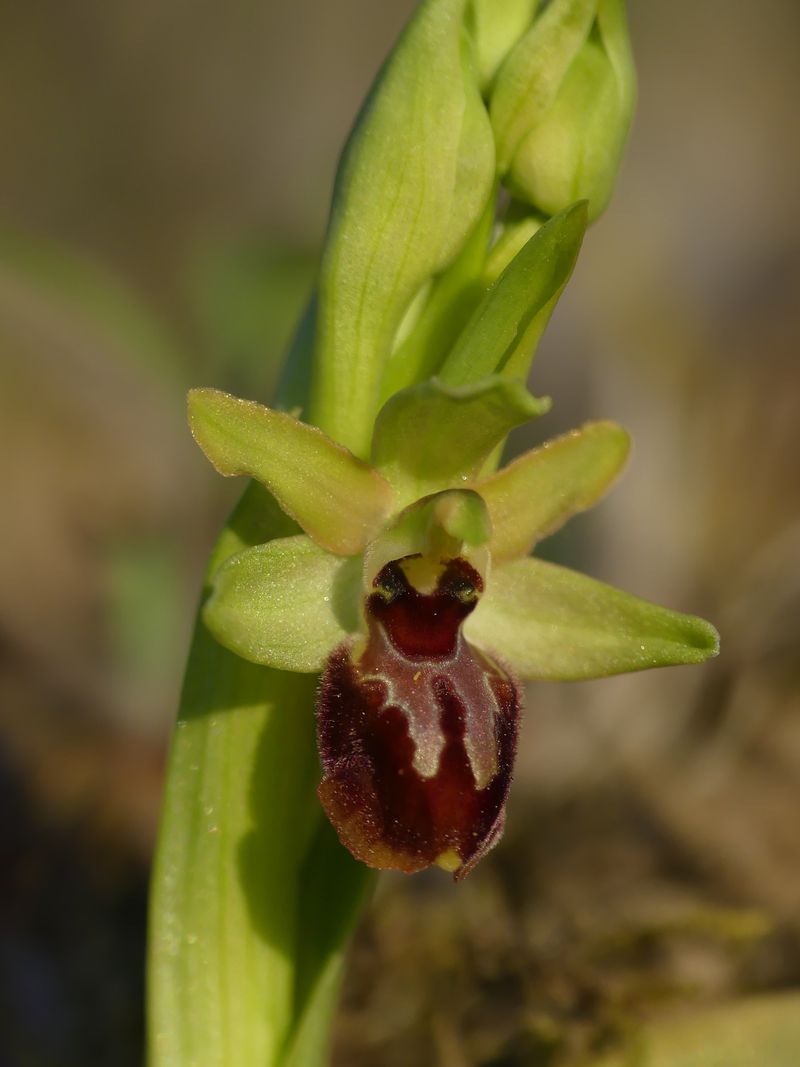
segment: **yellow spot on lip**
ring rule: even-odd
[[[456,851],[451,848],[440,854],[435,860],[435,864],[446,871],[452,873],[458,870],[462,865],[462,860]]]
[[[418,671],[413,675],[413,679],[412,679],[414,683],[418,682],[418,681],[421,676],[422,671]]]

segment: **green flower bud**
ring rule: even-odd
[[[487,88],[507,54],[529,27],[539,4],[539,0],[503,0],[502,4],[494,0],[471,0],[466,13],[466,22],[474,40],[477,65],[481,89]]]
[[[345,149],[337,176],[328,234],[319,278],[310,420],[362,457],[367,453],[374,416],[379,408],[381,376],[402,319],[419,289],[457,257],[493,195],[495,164],[492,131],[473,68],[471,50],[463,22],[465,0],[426,0],[418,9],[383,68]]]
[[[498,74],[492,94],[490,112],[498,147],[498,166],[513,194],[546,214],[555,214],[580,198],[588,200],[590,221],[603,211],[611,195],[632,114],[635,97],[635,76],[628,38],[623,0],[553,0],[507,57]]]

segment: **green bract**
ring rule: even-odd
[[[443,381],[454,384],[472,381],[486,374],[499,373],[524,379],[533,354],[556,303],[574,267],[586,226],[586,203],[578,202],[539,228],[515,255],[487,291],[444,361],[440,374]]]
[[[433,0],[419,8],[385,66],[345,150],[339,172],[320,279],[310,417],[360,456],[366,453],[379,400],[382,370],[409,302],[422,285],[451,263],[485,210],[495,176],[495,155],[491,127],[472,70],[472,59],[463,23],[465,0]]]
[[[342,522],[342,500],[331,493],[324,475],[318,481],[288,465],[283,468],[281,496],[305,495],[310,522],[298,507],[292,514],[308,534],[273,541],[235,554],[217,571],[204,613],[205,624],[223,645],[252,662],[291,671],[318,671],[343,637],[360,632],[359,603],[370,589],[372,577],[386,561],[422,552],[431,526],[424,507],[439,492],[450,491],[433,517],[447,535],[477,547],[487,543],[490,565],[485,594],[464,629],[473,644],[503,657],[522,679],[580,679],[673,664],[698,662],[717,652],[717,631],[703,620],[662,608],[566,569],[526,557],[533,544],[600,497],[622,467],[628,452],[628,436],[612,422],[593,424],[524,455],[497,474],[481,479],[481,466],[511,427],[538,414],[542,406],[518,383],[494,377],[457,390],[433,381],[406,391],[389,400],[376,419],[372,453],[378,470],[371,471],[345,452],[341,458],[365,476],[348,483],[347,508],[356,516],[373,511],[389,482],[395,489],[395,516],[373,540],[381,559],[367,568],[367,582],[362,558],[340,547],[335,554],[328,550],[333,539],[324,526],[337,530]],[[226,469],[230,447],[221,410],[231,399],[205,389],[202,406],[192,403],[193,434],[218,469]],[[236,470],[263,481],[263,457],[270,439],[244,446],[236,408],[230,409],[230,433],[237,441]],[[279,417],[287,453],[304,448],[310,428],[290,417],[248,404],[250,416],[268,428]],[[319,433],[319,447],[339,456],[337,445]],[[418,495],[420,503],[401,512]],[[449,554],[460,555],[461,543]]]

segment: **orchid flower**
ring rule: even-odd
[[[188,403],[194,438],[223,475],[248,475],[262,483],[303,532],[235,553],[216,572],[202,618],[217,641],[245,659],[284,671],[323,672],[317,704],[318,744],[324,773],[318,795],[329,818],[352,855],[371,866],[413,872],[435,863],[462,878],[501,836],[523,694],[518,680],[578,679],[704,659],[717,651],[717,633],[703,620],[662,608],[568,569],[528,555],[537,542],[601,497],[621,469],[630,448],[627,433],[612,422],[594,422],[529,452],[497,472],[485,472],[492,454],[511,429],[546,411],[550,402],[533,397],[521,383],[494,374],[473,385],[451,386],[437,378],[394,394],[377,415],[368,464],[316,428],[280,412],[210,389],[193,390]]]

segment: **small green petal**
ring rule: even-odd
[[[537,542],[555,531],[573,515],[593,505],[607,490],[623,466],[630,449],[629,435],[613,422],[596,422],[551,441],[525,454],[491,477],[475,486],[487,504],[493,528],[491,547],[493,561],[498,562],[526,556]]]
[[[369,590],[373,579],[388,562],[412,555],[421,555],[430,559],[435,566],[444,558],[462,557],[468,559],[482,575],[486,574],[488,562],[487,544],[491,534],[491,526],[485,503],[477,493],[470,489],[454,489],[438,493],[415,502],[400,513],[395,522],[379,535],[367,548],[364,559],[364,587]]]
[[[523,678],[545,680],[579,680],[662,666],[701,662],[718,653],[718,634],[712,625],[701,619],[664,608],[573,571],[532,558],[506,564],[493,571],[486,593],[465,625],[465,634],[472,642],[503,657]]]
[[[361,558],[343,560],[319,548],[305,536],[298,536],[274,540],[244,551],[230,558],[215,574],[212,593],[203,610],[203,620],[212,634],[222,645],[247,660],[278,669],[300,672],[320,671],[333,648],[358,628],[358,611],[361,577]]]
[[[511,261],[497,280],[488,290],[459,337],[439,372],[441,380],[453,386],[473,382],[494,373],[526,380],[531,358],[558,299],[572,272],[587,225],[587,204],[582,201],[573,205],[540,227]]]
[[[213,389],[195,389],[189,392],[189,421],[193,436],[217,470],[224,475],[248,475],[269,488],[281,506],[320,546],[343,556],[359,553],[382,526],[393,507],[393,492],[383,477],[317,429],[290,416]]]
[[[373,438],[372,462],[398,491],[404,502],[465,481],[478,473],[487,458],[513,428],[547,411],[550,405],[549,399],[535,399],[521,383],[497,375],[474,384],[451,387],[435,379],[405,389],[388,400],[378,415]]]

